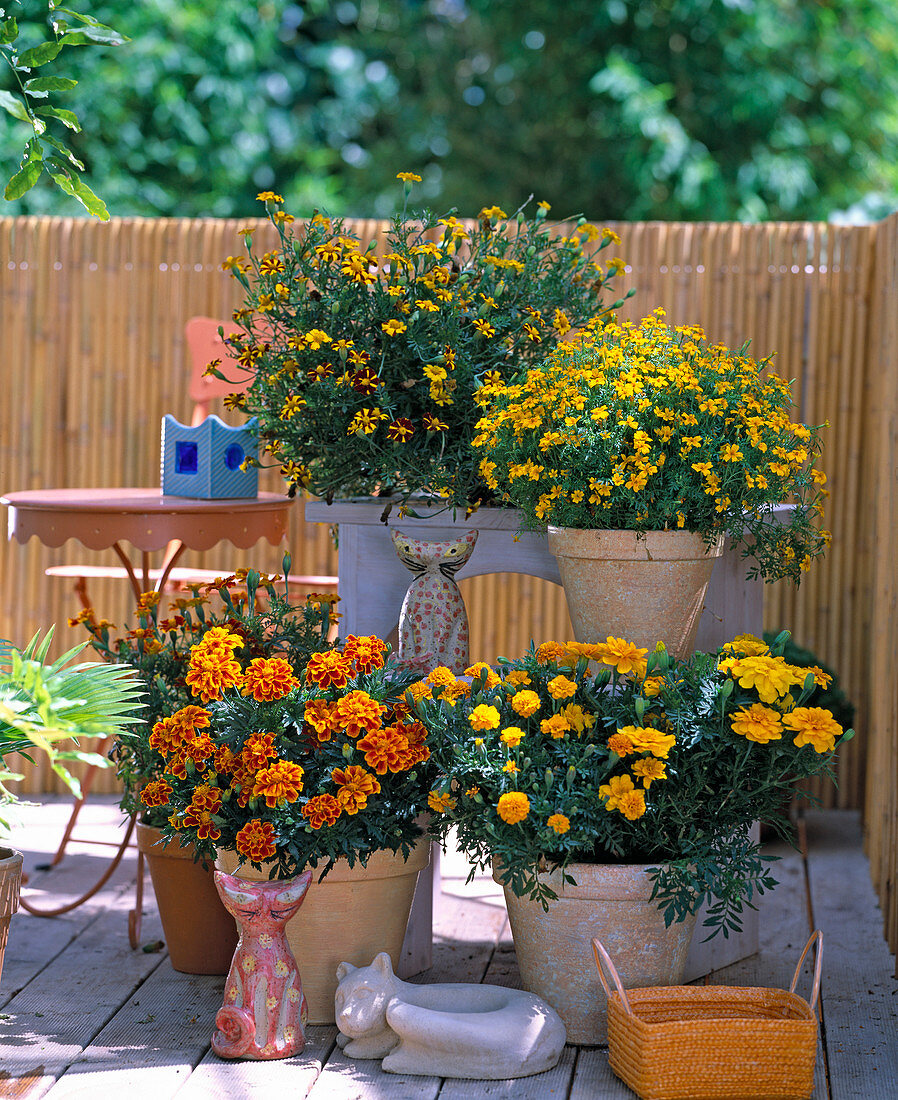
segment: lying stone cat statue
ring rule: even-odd
[[[560,1056],[566,1040],[565,1026],[554,1009],[530,992],[496,986],[464,983],[417,985],[404,982],[394,975],[389,954],[382,952],[367,966],[358,968],[345,961],[338,966],[335,1011],[339,1032],[337,1043],[348,1057],[364,1059],[383,1058],[383,1070],[396,1073],[490,1080],[501,1080],[532,1075],[553,1068]]]

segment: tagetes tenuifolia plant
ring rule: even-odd
[[[722,533],[733,538],[755,559],[751,572],[772,580],[787,576],[797,581],[813,559],[822,553],[831,536],[813,525],[822,508],[826,476],[812,465],[820,447],[818,428],[792,422],[790,385],[744,353],[708,343],[699,326],[669,328],[660,309],[637,325],[595,322],[576,343],[568,343],[512,381],[485,387],[477,394],[485,409],[472,445],[481,455],[480,470],[488,485],[506,501],[520,508],[529,526],[553,525],[580,529],[689,530],[715,541]],[[785,502],[795,506],[784,522],[770,522],[770,508]]]
[[[290,877],[306,867],[324,865],[324,874],[339,857],[364,863],[374,851],[386,850],[407,855],[422,831],[414,819],[425,810],[433,780],[427,732],[403,696],[412,674],[385,664],[386,645],[379,638],[349,636],[341,647],[315,652],[299,670],[282,657],[258,657],[243,668],[235,656],[243,640],[224,625],[209,630],[192,650],[186,682],[198,701],[155,723],[149,742],[163,764],[162,775],[142,791],[144,805],[163,808],[169,820],[163,834],[193,843],[201,854],[212,856],[216,849],[230,850],[256,867],[271,861],[273,877]]]
[[[440,779],[429,796],[438,834],[455,827],[461,848],[480,869],[495,858],[510,889],[549,905],[555,896],[538,872],[587,861],[651,864],[656,898],[669,924],[684,917],[713,895],[708,924],[714,932],[739,929],[742,906],[773,883],[749,830],[758,818],[786,827],[781,808],[801,781],[818,774],[830,774],[835,747],[849,736],[826,710],[804,705],[807,696],[828,677],[819,669],[793,668],[778,653],[786,634],[771,648],[751,636],[741,636],[717,654],[698,654],[676,663],[661,645],[651,653],[617,637],[600,644],[548,642],[516,661],[500,660],[498,672],[481,665],[473,668],[471,685],[439,667],[408,691],[429,730]]]
[[[189,595],[175,597],[165,609],[159,592],[142,593],[136,609],[136,624],[116,639],[110,635],[116,626],[87,608],[69,620],[69,626],[87,628],[93,648],[110,663],[133,667],[144,687],[146,704],[138,722],[117,734],[110,754],[122,787],[121,809],[129,815],[139,811],[144,822],[160,828],[169,817],[163,808],[140,801],[143,787],[161,778],[165,762],[150,744],[154,723],[197,698],[188,683],[191,651],[210,631],[225,628],[230,635],[239,637],[241,644],[233,649],[233,662],[250,676],[253,663],[264,657],[277,657],[291,666],[304,665],[312,653],[327,647],[329,632],[337,617],[332,607],[339,599],[332,593],[310,593],[300,605],[293,605],[285,593],[278,590],[278,578],[253,570],[240,569],[208,585],[195,585]],[[291,562],[287,555],[281,585],[285,586]]]
[[[405,184],[405,206],[392,220],[383,254],[351,234],[342,220],[317,214],[302,225],[281,209],[282,198],[269,191],[259,194],[280,237],[279,247],[259,254],[247,234],[248,256],[229,257],[224,265],[245,289],[245,306],[233,315],[241,331],[225,330],[226,339],[243,369],[253,376],[247,393],[234,396],[230,403],[259,418],[260,433],[287,480],[325,498],[382,492],[404,499],[414,492],[429,492],[460,506],[476,505],[488,497],[469,446],[479,412],[474,397],[484,385],[495,386],[540,358],[571,330],[607,310],[601,295],[625,264],[618,256],[603,262],[598,253],[620,238],[579,218],[566,226],[548,222],[545,202],[529,218],[522,210],[510,217],[496,206],[482,208],[476,224],[464,224],[455,216],[406,209],[414,174],[399,173]]]

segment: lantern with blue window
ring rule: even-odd
[[[195,427],[183,425],[170,415],[166,415],[162,422],[162,494],[167,495],[211,499],[256,497],[258,493],[258,469],[255,462],[259,451],[255,432],[258,419],[254,418],[241,427],[230,427],[214,414]]]

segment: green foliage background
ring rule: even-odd
[[[69,51],[54,70],[79,81],[67,98],[85,129],[68,136],[95,189],[115,215],[240,216],[258,213],[255,192],[275,187],[298,214],[323,205],[333,214],[390,215],[395,205],[397,170],[422,173],[424,202],[471,216],[487,202],[514,210],[529,194],[596,219],[818,219],[851,208],[875,218],[898,206],[898,20],[892,0],[554,0],[150,0],[128,5],[108,1],[75,5],[132,40],[119,48]],[[12,176],[29,131],[6,114],[0,120],[0,168]],[[42,185],[3,212],[79,212],[68,198]],[[41,32],[47,3],[24,0],[16,18]],[[13,88],[3,72],[0,90]]]

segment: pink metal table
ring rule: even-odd
[[[174,565],[186,549],[206,550],[225,540],[244,550],[264,538],[274,545],[285,538],[292,498],[265,492],[254,498],[206,499],[163,496],[158,488],[93,488],[22,491],[5,494],[0,500],[9,510],[8,538],[24,543],[34,536],[49,547],[59,547],[72,537],[94,551],[112,548],[122,562],[136,600],[146,591],[161,591]],[[135,824],[133,818],[113,861],[99,881],[79,899],[56,910],[38,910],[21,898],[21,907],[38,916],[54,916],[81,905],[104,885],[122,858]],[[143,883],[143,853],[138,854],[136,907],[129,914],[129,936],[132,948],[139,942]],[[60,862],[81,808],[89,792],[95,768],[91,766],[82,784],[82,789],[52,864]],[[150,570],[150,554],[166,549],[161,570]],[[121,543],[128,542],[141,554],[136,566]],[[106,752],[108,739],[99,751]]]

